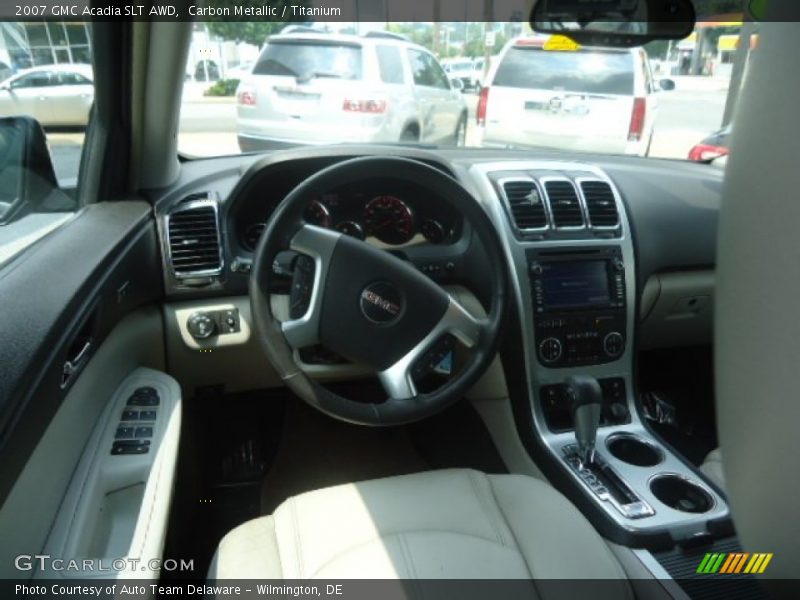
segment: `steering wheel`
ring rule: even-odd
[[[320,171],[293,189],[274,211],[256,248],[249,287],[255,330],[269,360],[287,386],[310,405],[338,419],[365,425],[397,425],[416,421],[440,411],[463,396],[488,367],[495,354],[507,311],[509,283],[507,265],[498,233],[484,209],[456,180],[421,162],[397,158],[370,157],[347,160]],[[401,258],[348,235],[304,223],[303,214],[311,201],[336,188],[373,178],[378,174],[383,178],[415,183],[465,217],[480,242],[488,260],[487,278],[491,292],[487,315],[481,319],[469,313],[453,296]],[[356,402],[333,393],[309,377],[295,362],[296,350],[318,344],[348,359],[373,368],[388,397],[381,403]],[[298,253],[293,284],[310,288],[307,298],[294,306],[289,320],[280,321],[273,312],[270,290],[274,277],[273,264],[279,252],[290,249]],[[414,380],[415,372],[435,364],[458,343],[468,348],[463,367],[449,380],[431,393],[418,393]]]

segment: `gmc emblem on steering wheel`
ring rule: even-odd
[[[401,294],[395,287],[386,282],[377,282],[369,284],[361,293],[360,298],[360,307],[362,312],[367,319],[378,324],[388,324],[396,320],[402,311],[403,305]]]

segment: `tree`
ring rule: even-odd
[[[414,43],[421,45],[429,49],[433,49],[433,29],[431,24],[425,23],[388,23],[387,30],[391,32],[403,35]]]
[[[211,33],[223,39],[241,43],[251,44],[260,48],[271,34],[280,32],[290,22],[284,21],[277,21],[257,17],[248,21],[231,21],[229,17],[209,17],[206,25]],[[284,4],[287,8],[287,14],[293,14],[289,5],[309,5],[311,0],[274,0],[269,6],[276,8],[278,16],[283,14]],[[245,8],[262,9],[264,4],[263,0],[241,0],[236,4]],[[230,5],[222,0],[212,0],[207,4],[221,7]],[[308,22],[308,18],[298,18],[290,21],[297,24]]]

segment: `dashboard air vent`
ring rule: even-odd
[[[584,219],[580,203],[577,192],[571,181],[563,180],[549,180],[544,183],[545,191],[549,202],[553,223],[556,228],[578,228],[584,226]]]
[[[510,213],[517,228],[522,231],[529,230],[544,229],[547,225],[547,220],[545,208],[537,186],[532,179],[511,179],[500,182],[507,202]]]
[[[612,190],[609,184],[603,181],[583,181],[580,183],[586,204],[590,225],[596,228],[616,228],[619,224],[619,216],[614,195]]]
[[[222,268],[222,262],[217,203],[206,195],[204,199],[192,198],[189,202],[181,203],[178,208],[167,216],[167,229],[169,252],[169,260],[176,277],[181,278],[201,277],[218,275]]]

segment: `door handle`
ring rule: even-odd
[[[74,357],[68,358],[65,362],[62,369],[61,388],[65,388],[76,374],[81,370],[88,358],[89,352],[92,346],[92,339],[88,338],[84,343]]]

